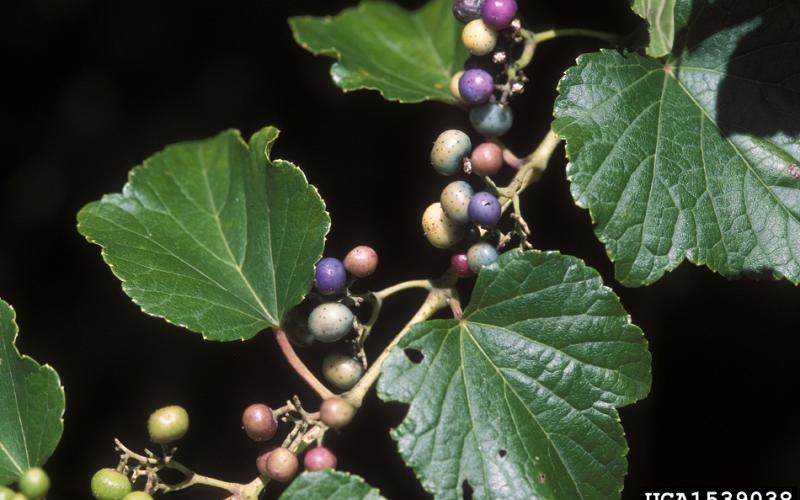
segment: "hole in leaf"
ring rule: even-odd
[[[403,350],[407,357],[412,363],[417,364],[421,363],[424,358],[424,356],[421,351],[411,348],[407,348]]]
[[[462,482],[462,486],[463,498],[465,500],[472,500],[473,498],[473,489],[469,483],[466,479]]]
[[[499,456],[500,458],[504,458],[507,454],[507,450],[503,449],[500,449],[499,452]]]
[[[538,476],[538,480],[540,483],[544,483],[545,481],[545,474],[543,473],[539,473]]]

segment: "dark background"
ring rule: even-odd
[[[331,14],[356,2],[306,1],[279,2],[231,0],[210,5],[185,1],[32,0],[3,3],[0,21],[3,50],[3,157],[0,170],[0,295],[16,308],[22,332],[18,347],[59,370],[68,397],[64,438],[47,467],[54,480],[54,500],[87,498],[92,471],[116,463],[111,439],[117,436],[136,448],[146,446],[145,420],[151,409],[174,402],[189,408],[193,428],[182,444],[180,459],[201,472],[233,480],[250,480],[257,448],[239,429],[240,410],[255,400],[277,405],[294,392],[315,401],[282,360],[269,334],[244,342],[217,344],[147,316],[127,298],[95,248],[75,232],[75,214],[83,204],[120,189],[130,168],[171,142],[206,137],[231,126],[249,134],[268,123],[283,129],[274,154],[300,164],[325,198],[334,221],[327,252],[341,257],[353,244],[369,243],[381,252],[381,270],[363,285],[375,289],[403,279],[438,275],[449,256],[425,243],[418,217],[445,184],[426,163],[431,141],[444,128],[468,126],[464,112],[441,104],[401,105],[384,101],[373,91],[343,94],[329,79],[330,58],[315,58],[294,44],[285,19],[294,14]],[[565,160],[559,151],[543,179],[524,199],[536,246],[579,256],[600,271],[650,340],[655,378],[650,398],[620,412],[631,450],[624,498],[637,498],[642,486],[703,484],[734,485],[796,484],[800,467],[797,316],[800,294],[789,282],[728,281],[704,268],[684,265],[651,287],[628,290],[613,281],[613,269],[592,231],[588,213],[573,206],[564,175]],[[411,472],[403,465],[387,432],[402,419],[403,407],[379,403],[373,395],[353,426],[329,442],[340,458],[340,468],[359,473],[391,499],[426,498]],[[530,150],[548,127],[557,79],[579,53],[597,48],[592,40],[564,39],[541,46],[530,70],[531,88],[515,106],[517,122],[507,141],[518,151]],[[533,29],[576,26],[628,33],[638,25],[625,0],[608,2],[522,1],[522,16]],[[411,292],[388,307],[375,336],[387,338],[411,312],[418,297]],[[173,498],[222,498],[216,491],[196,489]]]

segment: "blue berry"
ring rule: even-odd
[[[351,310],[343,304],[336,302],[322,303],[314,309],[309,316],[308,323],[308,327],[310,332],[314,337],[318,341],[326,343],[334,342],[340,339],[350,332],[353,326],[354,316]]]
[[[459,92],[463,100],[468,104],[472,105],[481,104],[487,102],[491,96],[494,89],[494,83],[492,75],[483,69],[469,69],[464,72],[459,81]]]
[[[516,16],[518,7],[515,0],[486,0],[481,9],[481,16],[486,24],[492,28],[498,30],[502,30],[509,26]]]
[[[346,285],[347,274],[343,263],[338,259],[331,257],[326,257],[319,261],[316,266],[315,275],[315,286],[319,292],[326,295],[339,293],[343,291]]]
[[[431,164],[437,172],[443,175],[452,175],[458,172],[463,166],[463,159],[470,154],[472,148],[470,138],[463,131],[452,129],[443,132],[438,136],[431,151]]]
[[[468,206],[468,212],[469,220],[473,223],[488,227],[494,226],[499,221],[501,214],[501,207],[497,198],[493,195],[485,191],[482,191],[472,196]]]
[[[484,0],[453,0],[453,13],[458,20],[465,23],[478,18],[481,17],[481,10]]]
[[[467,253],[467,258],[469,267],[472,272],[477,274],[481,268],[488,266],[495,262],[498,258],[498,253],[494,246],[485,242],[479,242],[470,247]]]
[[[471,109],[469,115],[470,121],[475,130],[484,135],[496,137],[505,134],[511,127],[513,123],[513,114],[509,106],[502,106],[498,104],[490,102]]]

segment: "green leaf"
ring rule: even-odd
[[[330,68],[333,80],[342,90],[370,89],[379,91],[385,99],[411,103],[433,99],[455,105],[456,100],[449,91],[449,83],[453,74],[461,69],[468,55],[460,41],[461,26],[452,15],[452,0],[432,0],[419,10],[411,12],[393,3],[380,1],[363,1],[359,6],[346,9],[334,17],[315,17],[305,16],[293,17],[289,21],[297,43],[314,54],[334,57],[339,60]]]
[[[203,334],[205,338],[222,341],[249,338],[265,328],[278,325],[288,310],[302,300],[312,285],[314,265],[321,255],[330,220],[320,197],[299,168],[285,161],[268,159],[270,148],[279,132],[270,126],[255,134],[247,145],[236,131],[226,131],[208,140],[171,145],[132,170],[122,193],[109,195],[83,208],[78,216],[79,230],[87,239],[103,247],[103,257],[123,284],[123,289],[146,312]]]
[[[358,476],[332,470],[322,470],[313,472],[305,472],[296,478],[280,497],[280,500],[336,499],[357,500],[379,500],[383,499],[379,492],[366,483]]]
[[[0,299],[0,487],[14,482],[29,468],[43,466],[56,448],[63,432],[63,417],[65,405],[65,395],[58,375],[54,369],[46,365],[40,365],[30,357],[21,355],[14,345],[19,330],[15,322],[15,313],[9,304]]]
[[[645,397],[650,387],[650,356],[641,331],[630,320],[615,294],[603,285],[598,273],[576,258],[552,252],[505,252],[495,264],[481,271],[462,321],[434,320],[415,325],[391,353],[384,366],[377,390],[383,399],[410,403],[408,415],[393,433],[405,462],[413,467],[426,489],[439,498],[461,498],[463,481],[469,481],[476,498],[563,498],[604,499],[618,497],[625,476],[627,447],[616,408]],[[409,348],[421,352],[422,360],[416,365],[406,353]]]
[[[634,0],[632,6],[633,11],[649,23],[649,43],[646,49],[647,54],[652,57],[661,57],[670,53],[672,49],[673,41],[675,34],[675,18],[674,13],[676,0]]]
[[[750,2],[720,1],[713,3],[679,1],[675,11],[685,32],[680,51],[665,63],[637,55],[607,51],[581,56],[560,82],[560,96],[556,102],[554,129],[567,140],[568,174],[575,203],[590,210],[598,236],[606,245],[609,256],[615,261],[618,279],[629,287],[652,283],[687,259],[728,276],[766,272],[800,282],[800,181],[796,165],[800,163],[800,45],[800,37],[790,21],[800,19],[800,3],[765,0]]]

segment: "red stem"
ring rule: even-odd
[[[304,381],[324,400],[334,396],[334,394],[314,375],[297,355],[285,332],[279,328],[274,328],[273,332],[280,349],[291,366]]]

